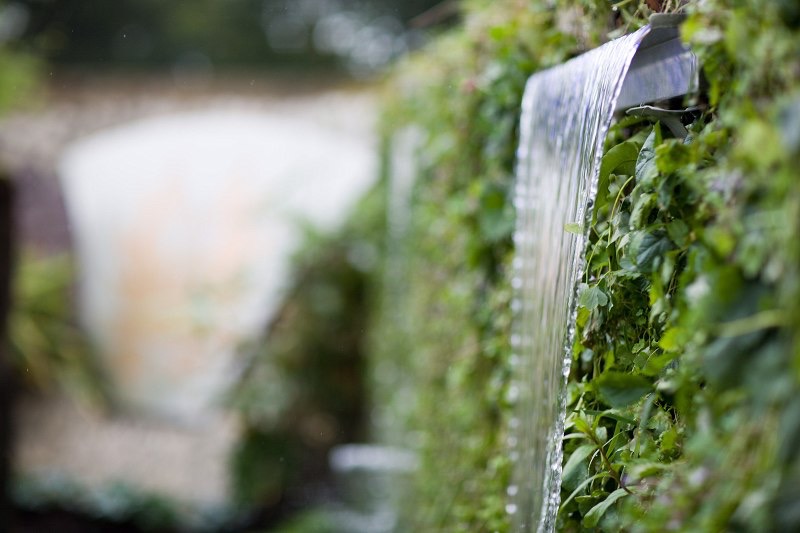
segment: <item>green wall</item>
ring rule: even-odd
[[[560,530],[592,529],[646,531],[790,530],[800,528],[800,396],[799,308],[800,226],[800,8],[791,0],[689,1],[683,34],[701,60],[705,81],[688,143],[670,138],[667,129],[646,120],[615,125],[607,140],[606,168],[591,233],[589,277],[580,294],[579,324],[570,387]],[[464,1],[464,22],[398,67],[387,84],[383,129],[387,153],[397,132],[413,124],[422,140],[414,155],[416,182],[410,206],[411,226],[390,242],[382,302],[372,331],[374,426],[379,438],[417,450],[422,461],[413,492],[405,498],[405,526],[412,531],[509,531],[505,508],[511,469],[506,441],[514,407],[507,394],[512,372],[509,362],[511,232],[515,221],[511,201],[521,95],[528,76],[641,26],[655,7],[674,12],[679,2],[608,2],[596,0]],[[622,152],[640,165],[613,164]]]

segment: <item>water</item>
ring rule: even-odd
[[[335,447],[330,454],[330,464],[342,493],[344,506],[334,513],[333,520],[337,531],[352,533],[387,533],[399,530],[398,496],[408,489],[412,474],[419,467],[417,455],[407,450],[380,445],[351,444]]]
[[[587,227],[597,186],[603,143],[612,119],[623,81],[636,51],[651,28],[645,28],[616,40],[559,66],[536,74],[529,79],[523,98],[515,200],[517,217],[514,289],[515,330],[511,338],[516,379],[510,388],[509,399],[517,402],[517,415],[511,422],[510,455],[516,461],[512,483],[508,488],[507,512],[512,514],[516,531],[553,531],[560,501],[561,447],[566,405],[566,379],[569,374],[574,331],[576,288],[583,271],[586,235],[568,232],[565,228],[569,223]]]

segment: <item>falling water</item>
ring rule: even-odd
[[[516,531],[553,531],[560,499],[561,447],[566,405],[566,379],[569,374],[574,331],[576,286],[584,267],[583,251],[586,240],[585,232],[567,232],[568,225],[587,228],[596,191],[603,143],[612,119],[623,81],[639,46],[651,28],[644,28],[556,67],[532,76],[528,81],[523,99],[515,201],[517,213],[515,274],[513,278],[515,323],[512,343],[516,380],[510,387],[510,398],[517,402],[517,416],[511,423],[513,432],[508,442],[515,465],[512,485],[508,489],[507,511],[512,514]]]

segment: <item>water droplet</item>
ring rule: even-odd
[[[515,385],[511,385],[508,389],[506,397],[508,402],[514,403],[518,400],[520,391],[519,392],[519,387]]]
[[[507,488],[507,494],[512,497],[515,496],[518,492],[518,486],[514,485],[509,485]]]
[[[510,515],[514,515],[517,511],[517,505],[513,503],[510,503],[505,506],[506,513]]]

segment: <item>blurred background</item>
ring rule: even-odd
[[[344,484],[347,471],[365,463],[411,469],[414,458],[362,445],[369,440],[364,333],[373,285],[379,277],[385,209],[376,142],[376,95],[384,69],[452,21],[457,2],[434,0],[29,0],[0,3],[0,161],[4,175],[0,195],[0,312],[6,313],[6,348],[0,357],[0,481],[5,483],[0,526],[12,531],[377,531],[390,528],[393,518],[374,510],[351,510]]]

